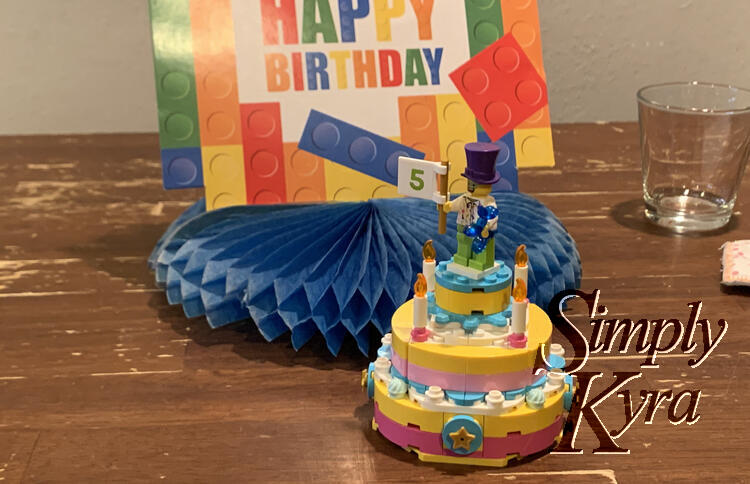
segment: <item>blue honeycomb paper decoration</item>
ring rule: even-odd
[[[438,235],[435,203],[407,197],[342,203],[237,206],[206,212],[204,199],[196,202],[171,224],[153,249],[149,262],[158,286],[164,288],[169,304],[180,304],[187,317],[205,316],[210,326],[215,328],[249,319],[269,342],[290,331],[292,347],[299,349],[317,333],[322,333],[331,354],[337,354],[347,334],[352,335],[361,353],[368,354],[372,328],[381,335],[389,331],[391,316],[399,306],[413,295],[412,286],[422,266],[422,243],[432,238],[438,261],[449,260],[456,248],[455,214],[449,214],[447,234]],[[575,243],[561,223],[542,203],[527,195],[514,192],[494,192],[499,214],[498,229],[494,237],[497,258],[511,269],[516,246],[525,243],[529,257],[528,298],[543,308],[560,291],[579,287],[581,275],[580,259]]]

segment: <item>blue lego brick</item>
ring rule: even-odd
[[[488,275],[479,280],[475,280],[458,274],[453,273],[447,270],[448,263],[453,262],[452,257],[450,261],[441,261],[438,265],[435,272],[436,282],[441,286],[451,290],[466,293],[473,293],[477,288],[486,293],[499,291],[509,286],[512,278],[512,270],[501,261],[496,261],[501,265],[497,272]]]
[[[557,368],[561,369],[565,367],[565,360],[562,356],[550,354],[547,359],[547,360],[549,364],[549,368],[547,369],[553,369]]]
[[[161,150],[162,171],[163,185],[165,189],[197,188],[204,186],[203,180],[201,150],[199,147],[189,147],[187,148],[166,148]]]
[[[500,148],[496,162],[496,169],[501,175],[500,180],[493,185],[493,191],[510,191],[519,192],[514,136],[513,130],[502,137],[494,143]],[[484,142],[492,142],[486,132],[480,130],[477,134],[477,141]]]
[[[311,110],[298,145],[299,148],[314,154],[371,176],[393,185],[397,185],[397,175],[398,157],[402,156],[423,159],[424,153],[398,143],[315,110]]]

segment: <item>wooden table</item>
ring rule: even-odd
[[[0,482],[73,481],[338,481],[438,481],[466,475],[475,480],[524,482],[557,479],[573,482],[636,482],[675,479],[731,482],[748,478],[750,443],[750,385],[742,378],[750,363],[745,317],[750,301],[744,294],[721,292],[719,248],[725,240],[750,238],[746,208],[750,202],[750,186],[744,185],[735,217],[727,232],[699,237],[674,237],[652,228],[642,219],[637,126],[630,124],[565,124],[554,128],[557,168],[521,171],[521,188],[549,206],[562,220],[578,243],[584,266],[583,290],[600,289],[610,317],[689,318],[688,302],[702,300],[715,337],[717,319],[725,318],[731,327],[711,357],[695,370],[687,366],[688,356],[677,352],[658,359],[661,368],[643,370],[643,377],[628,385],[637,400],[639,389],[670,390],[701,389],[700,420],[692,426],[669,424],[664,404],[647,426],[642,415],[618,441],[630,455],[595,455],[596,440],[584,420],[577,443],[585,452],[580,455],[549,455],[505,469],[425,464],[385,440],[369,427],[373,409],[359,386],[360,372],[368,362],[349,341],[337,359],[329,356],[318,338],[296,353],[287,338],[268,344],[255,330],[236,326],[211,332],[203,318],[187,320],[178,307],[170,307],[146,266],[146,257],[168,223],[201,194],[201,190],[165,191],[161,188],[158,143],[155,134],[0,138],[0,230],[3,246],[0,266]],[[591,390],[599,393],[612,379],[612,371],[638,371],[643,355],[593,354],[585,370],[605,372]],[[623,399],[613,396],[595,409],[611,430],[624,423]],[[592,332],[588,319],[575,304],[576,323],[587,337]]]

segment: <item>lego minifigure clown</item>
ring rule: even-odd
[[[494,233],[497,227],[497,209],[495,199],[490,194],[492,187],[501,177],[494,167],[499,150],[498,146],[490,143],[468,143],[465,147],[467,158],[467,166],[462,176],[467,177],[467,192],[452,201],[447,201],[443,206],[444,212],[457,212],[457,251],[453,258],[454,263],[480,271],[493,268],[495,254]]]

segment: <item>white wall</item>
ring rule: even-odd
[[[548,78],[553,122],[635,119],[634,94],[639,85],[661,81],[696,79],[750,86],[750,0],[539,0],[546,70]],[[147,0],[0,0],[0,134],[115,132],[144,132],[157,130]]]

